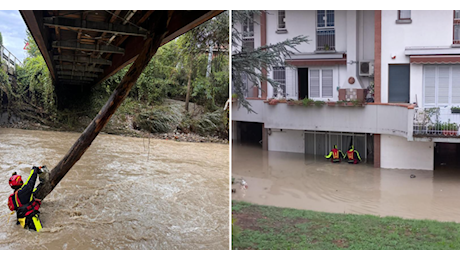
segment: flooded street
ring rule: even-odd
[[[238,181],[241,177],[247,182],[248,188],[244,190],[239,183],[232,186],[236,189],[232,199],[245,201],[258,204],[335,213],[369,214],[384,216],[396,216],[414,219],[428,219],[460,222],[460,169],[443,169],[432,171],[374,169],[372,164],[350,165],[346,163],[333,164],[323,158],[306,157],[302,154],[263,151],[260,146],[243,146],[239,144],[233,144],[232,157],[232,176]],[[412,173],[417,178],[409,178]]]
[[[40,209],[42,222],[44,229],[40,233],[28,231],[15,224],[16,219],[14,214],[8,221],[7,199],[12,190],[8,185],[8,179],[15,170],[26,179],[32,165],[47,165],[50,171],[64,155],[80,135],[76,133],[68,133],[45,131],[35,131],[0,128],[0,195],[4,206],[0,207],[0,249],[228,249],[229,242],[228,183],[228,145],[196,143],[187,143],[150,139],[150,153],[147,139],[100,134],[82,157],[48,197],[44,200]]]

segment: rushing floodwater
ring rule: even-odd
[[[151,139],[149,155],[147,139],[125,137],[101,134],[50,195],[43,201],[41,209],[41,219],[44,229],[40,233],[28,231],[15,224],[15,214],[10,218],[3,216],[10,212],[7,206],[7,198],[12,191],[8,184],[8,180],[14,170],[20,173],[26,178],[32,165],[47,165],[50,170],[64,155],[79,136],[77,133],[68,133],[11,129],[0,129],[0,193],[4,206],[0,207],[0,249],[228,249],[229,242],[228,181],[228,145],[192,143],[184,143]]]
[[[232,194],[233,199],[246,201],[259,204],[336,213],[368,214],[384,216],[399,216],[404,218],[429,219],[460,222],[460,169],[449,170],[444,169],[433,171],[403,170],[374,169],[372,165],[367,164],[350,165],[346,163],[333,164],[322,158],[307,158],[302,154],[262,151],[261,147],[242,146],[234,143],[232,151],[232,176],[237,179],[242,178],[247,182],[248,188],[244,190],[239,183],[233,185],[237,192]],[[409,178],[412,173],[417,178]]]

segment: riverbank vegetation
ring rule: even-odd
[[[103,131],[107,133],[137,135],[142,132],[155,134],[162,133],[192,134],[217,137],[221,139],[228,139],[228,113],[223,109],[228,98],[229,70],[228,42],[229,38],[228,12],[225,12],[161,47],[141,75],[125,101],[115,114]],[[8,75],[0,74],[0,95],[2,99],[2,111],[31,122],[60,130],[82,131],[102,107],[130,67],[125,67],[108,79],[79,95],[67,94],[65,86],[56,90],[45,62],[29,32],[28,34],[28,57],[24,62],[24,67],[18,67],[14,87],[8,80]]]
[[[381,217],[369,215],[337,214],[257,205],[244,202],[232,201],[232,230],[237,230],[236,234],[232,236],[232,249],[307,249],[321,250],[340,249],[365,249],[369,250],[382,249],[402,249],[406,250],[421,249],[460,249],[460,224],[452,222],[441,222],[429,220],[418,220],[404,219],[397,217]]]

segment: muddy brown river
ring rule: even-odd
[[[8,220],[7,199],[12,190],[8,185],[8,180],[14,170],[27,178],[32,165],[47,165],[50,170],[64,155],[79,136],[79,133],[69,133],[45,131],[35,131],[0,128],[0,196],[4,206],[0,207],[0,249],[229,249],[229,181],[228,177],[229,153],[228,145],[217,144],[187,143],[150,139],[150,152],[147,139],[100,134],[80,160],[69,172],[50,195],[44,200],[40,209],[43,230],[39,233],[23,229],[15,224],[15,214]]]
[[[233,199],[245,201],[258,204],[335,213],[369,214],[384,216],[395,216],[414,219],[428,219],[460,222],[460,169],[441,168],[434,171],[403,170],[376,169],[370,164],[350,165],[346,163],[334,164],[322,158],[307,157],[303,154],[264,151],[259,147],[235,144],[232,148],[232,175],[238,182],[241,177],[248,185],[246,190],[239,184],[231,185],[237,190],[232,195]],[[412,173],[417,178],[409,178]]]

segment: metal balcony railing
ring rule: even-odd
[[[452,111],[448,108],[442,108],[437,107],[433,108],[415,108],[413,127],[413,136],[430,137],[459,137],[460,109],[458,114],[455,110]]]
[[[328,29],[317,29],[316,36],[316,50],[319,51],[334,51],[335,49],[335,30],[334,28],[330,28]]]

